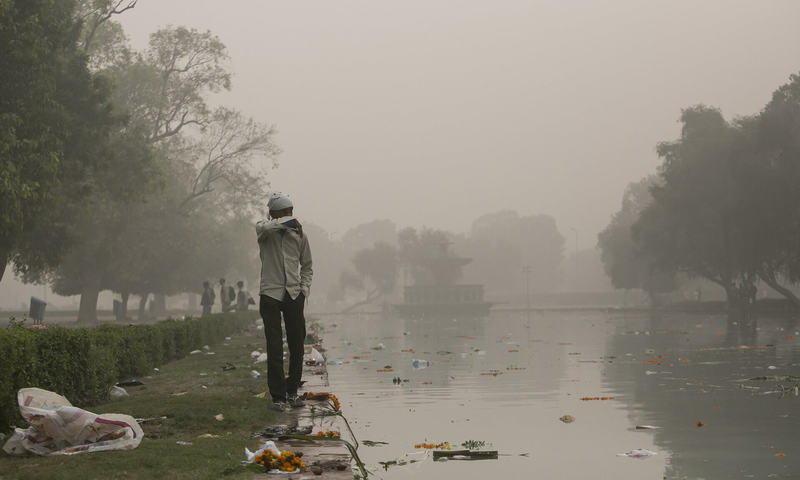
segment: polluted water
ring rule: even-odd
[[[796,395],[800,369],[800,342],[782,331],[793,327],[788,319],[759,318],[757,329],[730,323],[725,316],[673,314],[654,318],[643,313],[565,312],[535,313],[493,312],[486,318],[406,319],[389,316],[320,317],[327,359],[338,366],[329,369],[329,380],[358,439],[370,439],[357,452],[377,478],[453,479],[526,478],[535,471],[539,478],[583,479],[588,478],[769,478],[800,472],[800,455],[792,455],[800,441],[800,397]],[[497,452],[496,460],[456,461],[464,457],[450,454],[446,461],[433,461],[433,452],[448,450],[452,451],[482,445],[475,450]]]

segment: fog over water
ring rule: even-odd
[[[141,0],[135,9],[119,17],[136,48],[145,46],[148,34],[169,23],[211,30],[227,44],[235,77],[225,102],[279,128],[277,142],[284,152],[272,177],[273,186],[294,196],[298,215],[335,233],[376,218],[390,218],[400,225],[425,226],[463,232],[477,216],[510,207],[523,214],[544,213],[554,216],[563,233],[575,226],[582,248],[595,245],[597,235],[617,208],[626,184],[656,170],[655,144],[678,136],[680,109],[698,103],[718,106],[728,118],[757,112],[769,99],[771,92],[797,70],[800,56],[800,3],[795,1],[751,2],[722,0],[697,2],[481,1],[332,2],[328,3],[173,0]]]

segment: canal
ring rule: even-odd
[[[722,316],[632,314],[567,312],[494,312],[486,319],[460,318],[413,320],[372,315],[321,317],[330,383],[359,440],[388,443],[359,447],[359,454],[376,477],[385,479],[592,478],[638,479],[685,478],[800,478],[800,401],[796,387],[800,373],[800,326],[791,319],[760,319],[757,325],[739,325]],[[436,462],[415,444],[448,442],[455,448],[470,440],[487,443],[484,448],[500,452],[498,460]],[[641,448],[655,454],[641,459],[618,455]]]

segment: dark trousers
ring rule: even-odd
[[[267,347],[267,380],[269,391],[273,401],[285,401],[287,394],[291,395],[296,394],[301,382],[304,350],[304,343],[306,335],[304,312],[304,296],[301,292],[294,301],[287,293],[283,301],[276,300],[266,295],[260,295],[260,314],[263,320]],[[289,368],[288,377],[284,377],[281,313],[285,324],[287,341],[289,352]]]

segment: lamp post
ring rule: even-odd
[[[574,227],[569,227],[574,233],[575,240],[574,247],[574,280],[573,287],[575,291],[577,291],[578,281],[578,230]]]
[[[526,265],[522,267],[522,271],[525,275],[526,295],[526,311],[529,311],[531,307],[530,302],[530,275],[532,271],[532,267],[530,265]]]

